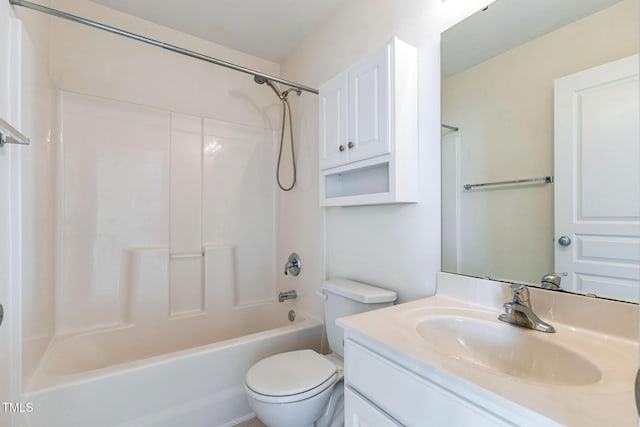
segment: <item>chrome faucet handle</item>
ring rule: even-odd
[[[302,267],[301,263],[301,259],[297,253],[292,253],[288,258],[287,262],[285,263],[284,270],[284,274],[286,275],[290,274],[294,276],[298,276],[300,272]]]
[[[499,315],[498,319],[504,322],[543,332],[551,333],[555,332],[554,327],[540,319],[533,311],[530,299],[530,293],[528,287],[523,284],[509,284],[514,293],[512,301],[502,304],[506,312]]]
[[[514,291],[512,302],[517,303],[522,305],[526,305],[530,307],[530,295],[529,290],[527,286],[523,284],[517,284],[513,283],[515,284],[510,284],[510,288]]]
[[[541,287],[545,289],[557,290],[561,288],[560,287],[562,277],[566,277],[569,273],[564,272],[560,273],[551,273],[544,275],[541,279]]]

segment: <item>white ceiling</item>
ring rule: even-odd
[[[442,38],[442,77],[444,78],[462,71],[510,49],[527,42],[546,33],[617,3],[622,0],[497,0],[489,6],[487,10],[475,14],[443,33]]]
[[[313,31],[332,13],[343,0],[183,0],[179,1],[163,0],[90,0],[108,7],[207,40],[278,63],[286,56],[288,52]]]

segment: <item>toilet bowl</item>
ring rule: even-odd
[[[344,348],[342,330],[334,323],[337,318],[392,305],[396,298],[395,292],[344,279],[335,279],[323,283],[321,294],[325,300],[325,320],[328,340],[333,353],[326,355],[322,355],[312,350],[300,350],[277,354],[266,358],[253,365],[247,372],[244,385],[249,404],[259,419],[269,427],[335,427],[344,425],[343,394],[343,354]]]
[[[323,356],[312,350],[301,350],[278,354],[262,360],[251,367],[245,378],[245,389],[250,406],[263,423],[270,427],[304,427],[318,425],[318,420],[323,417],[330,421],[337,406],[329,404],[332,398],[335,400],[342,395],[342,361],[333,355]]]

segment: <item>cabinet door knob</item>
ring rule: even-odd
[[[354,147],[354,146],[353,142],[348,142],[348,148],[350,149]]]
[[[345,150],[345,149],[344,145],[340,145],[339,147],[339,151],[341,152]]]

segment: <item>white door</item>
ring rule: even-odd
[[[570,290],[623,300],[638,301],[640,271],[640,171],[638,59],[636,55],[558,79],[555,83],[555,271],[569,274],[562,279],[562,288]]]
[[[322,85],[319,89],[319,135],[320,157],[320,169],[322,170],[341,165],[347,163],[348,149],[347,123],[348,119],[347,104],[347,73],[343,73]]]
[[[349,139],[348,143],[349,163],[373,157],[391,152],[389,130],[390,112],[389,94],[390,88],[390,65],[391,45],[387,45],[377,53],[351,68],[348,73],[349,97]]]

